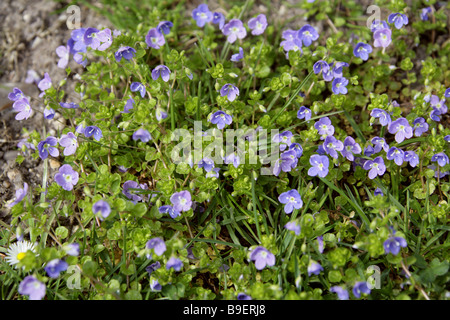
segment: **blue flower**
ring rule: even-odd
[[[432,162],[437,162],[440,167],[444,167],[445,165],[449,163],[449,158],[445,153],[441,152],[440,153],[434,154],[431,159]]]
[[[325,177],[328,173],[329,164],[329,160],[327,156],[317,155],[312,155],[309,161],[312,166],[308,171],[308,175],[313,177],[314,176]]]
[[[132,82],[130,86],[130,90],[133,92],[139,91],[142,98],[144,98],[146,93],[146,89],[144,85],[142,83],[138,82]]]
[[[244,56],[244,52],[242,48],[243,47],[239,47],[239,53],[235,54],[233,54],[230,60],[234,62],[237,62],[241,60],[241,58],[242,60]]]
[[[216,124],[218,129],[223,129],[226,125],[230,125],[232,122],[232,117],[226,113],[222,111],[216,111],[211,117],[209,120],[212,124]]]
[[[401,237],[395,237],[395,231],[392,227],[390,236],[383,244],[384,249],[386,254],[392,253],[393,255],[397,255],[400,251],[401,248],[407,247],[407,243],[405,239]]]
[[[301,39],[303,44],[307,47],[311,45],[311,43],[319,38],[319,36],[317,32],[314,27],[313,27],[308,24],[307,24],[301,28],[298,32],[298,38]]]
[[[361,294],[370,294],[371,291],[366,282],[356,282],[353,288],[353,293],[356,298],[360,298],[361,296]]]
[[[135,108],[134,107],[134,104],[135,102],[131,95],[129,95],[129,98],[124,106],[124,110],[120,112],[123,113],[129,113],[131,109]]]
[[[259,35],[263,33],[268,25],[266,16],[263,14],[259,14],[257,17],[253,18],[252,18],[248,21],[248,25],[249,27],[252,31],[252,35]]]
[[[343,151],[344,147],[344,144],[333,136],[327,136],[324,141],[323,146],[323,148],[327,154],[336,159],[338,159],[338,151]]]
[[[146,130],[141,128],[139,129],[133,133],[132,138],[134,141],[139,140],[140,140],[145,143],[151,140],[152,139],[151,134]]]
[[[173,23],[169,21],[161,21],[158,25],[156,29],[162,34],[164,34],[166,35],[170,33],[170,29],[173,27]]]
[[[162,33],[159,32],[157,28],[153,28],[151,29],[150,29],[145,38],[145,41],[149,48],[150,47],[156,49],[158,49],[165,44],[165,39]]]
[[[68,267],[68,263],[62,260],[58,259],[54,259],[50,261],[49,261],[44,268],[50,278],[55,278],[59,277],[59,276],[62,271],[66,271]]]
[[[394,160],[395,163],[399,166],[401,166],[403,162],[404,158],[404,151],[396,147],[391,147],[388,151],[386,155],[386,158],[389,160]]]
[[[378,196],[379,195],[384,196],[384,195],[381,189],[380,188],[376,188],[374,191],[374,196]]]
[[[204,27],[205,24],[212,21],[213,19],[213,15],[209,10],[208,6],[205,4],[200,4],[199,6],[192,11],[192,18],[195,20],[198,27]]]
[[[354,56],[360,58],[364,61],[367,61],[369,57],[369,54],[373,51],[372,47],[368,44],[360,42],[355,46],[355,47],[353,51]]]
[[[300,195],[296,189],[293,189],[288,191],[281,194],[278,198],[279,202],[286,205],[284,207],[284,213],[289,214],[293,211],[294,207],[295,209],[299,209],[303,206],[303,202]]]
[[[327,62],[323,60],[318,60],[313,66],[313,70],[315,74],[319,74],[321,72],[326,73],[330,70],[330,66]]]
[[[412,137],[413,133],[413,130],[408,121],[406,118],[400,118],[390,123],[388,127],[388,131],[392,134],[395,134],[395,139],[397,143],[401,143],[406,138],[408,139]]]
[[[152,79],[156,81],[161,75],[161,78],[164,82],[168,82],[170,78],[170,74],[171,72],[169,68],[167,66],[163,65],[159,65],[153,69],[151,73]]]
[[[341,300],[347,300],[349,299],[349,295],[348,291],[340,286],[334,286],[330,288],[330,292],[336,293],[338,295],[338,299]]]
[[[222,30],[225,23],[225,17],[222,13],[218,12],[214,12],[213,15],[212,23],[215,24],[219,24],[219,29]]]
[[[69,191],[73,190],[73,188],[77,183],[79,179],[79,175],[78,172],[74,171],[70,165],[69,164],[65,164],[59,168],[59,173],[55,174],[54,179],[60,187],[61,186],[64,190]]]
[[[180,212],[177,211],[173,209],[173,207],[169,205],[166,205],[159,207],[159,212],[163,214],[167,213],[171,216],[170,217],[174,219],[180,215]]]
[[[189,191],[180,191],[182,192],[177,192],[172,195],[170,199],[171,202],[175,211],[182,212],[189,211],[191,208],[192,204],[191,195]]]
[[[287,130],[279,134],[277,134],[273,137],[272,141],[280,144],[279,146],[281,151],[283,151],[291,144],[291,140],[293,136],[292,132]]]
[[[150,239],[146,244],[146,249],[153,249],[155,254],[159,256],[161,256],[166,250],[166,245],[163,239],[159,237],[157,237]]]
[[[172,257],[167,261],[166,265],[166,269],[168,270],[172,268],[176,271],[180,271],[183,266],[183,264],[181,260],[177,258],[173,257]]]
[[[149,273],[149,277],[150,277],[152,273],[161,267],[161,263],[159,261],[155,261],[157,262],[151,264],[144,269]]]
[[[14,201],[13,202],[8,204],[8,207],[12,207],[20,202],[24,199],[27,194],[28,190],[28,185],[25,181],[23,189],[20,189],[16,190],[15,196],[16,196]]]
[[[225,95],[230,102],[234,101],[239,94],[239,90],[235,85],[228,83],[227,83],[220,89],[220,93],[223,98]]]
[[[417,154],[413,151],[406,151],[404,154],[404,161],[409,162],[409,163],[412,167],[416,167],[419,163],[419,158]]]
[[[289,150],[291,150],[295,151],[297,159],[301,157],[303,153],[303,149],[302,146],[298,143],[293,143],[289,146]]]
[[[379,156],[380,157],[377,157],[373,160],[368,160],[364,162],[363,167],[365,170],[369,170],[369,174],[368,175],[370,179],[374,179],[377,175],[381,176],[385,173],[386,169],[383,158]]]
[[[386,142],[384,138],[378,137],[374,137],[371,141],[374,145],[373,153],[377,153],[381,151],[382,148],[386,153],[389,149],[389,145]]]
[[[308,276],[311,276],[312,274],[317,275],[319,275],[322,270],[323,272],[323,268],[318,262],[312,261],[310,261],[310,262],[307,269],[308,273]]]
[[[103,137],[101,129],[95,126],[89,126],[85,128],[83,132],[86,137],[88,138],[92,136],[93,136],[96,141],[98,141]]]
[[[231,153],[227,156],[224,159],[224,163],[227,164],[233,164],[233,166],[237,169],[240,164],[240,158],[235,152]]]
[[[45,139],[45,140],[38,143],[37,147],[39,154],[40,158],[43,160],[47,158],[49,154],[53,157],[58,157],[59,155],[59,150],[54,146],[56,146],[58,142],[57,138],[50,136]]]
[[[417,117],[413,122],[414,135],[417,137],[421,136],[421,135],[427,131],[429,126],[425,119],[422,117]]]
[[[39,300],[43,299],[46,293],[46,288],[45,284],[36,279],[34,276],[26,276],[19,285],[18,292],[22,295],[28,295],[30,300]]]
[[[428,21],[429,19],[428,15],[432,13],[432,8],[431,6],[429,7],[424,8],[421,10],[420,17],[422,21]]]
[[[237,298],[237,300],[252,300],[251,296],[245,294],[241,292],[242,293],[238,293]]]
[[[362,150],[360,146],[352,137],[349,136],[344,139],[343,148],[341,152],[342,155],[350,161],[354,161],[354,154],[360,154]]]
[[[388,22],[392,24],[393,22],[397,29],[401,29],[403,25],[407,25],[408,23],[408,18],[405,14],[397,13],[393,13],[388,16]]]
[[[60,106],[67,109],[75,109],[79,107],[79,105],[75,103],[72,102],[68,103],[60,102]]]
[[[301,106],[298,111],[297,114],[297,118],[300,119],[305,119],[305,121],[309,121],[311,118],[312,114],[310,109],[304,106]]]
[[[335,130],[333,125],[331,125],[331,120],[327,117],[322,117],[324,118],[320,118],[314,125],[314,126],[318,131],[321,140],[324,140],[326,136],[328,136],[333,135]]]
[[[215,166],[215,164],[213,160],[209,158],[204,158],[198,163],[198,167],[200,168],[204,168],[206,172],[210,172]]]
[[[115,58],[117,62],[120,62],[122,58],[123,58],[128,61],[130,61],[134,56],[135,58],[136,51],[134,48],[127,46],[121,46],[115,53]]]
[[[93,213],[99,215],[100,220],[102,220],[106,219],[109,215],[111,211],[111,208],[107,201],[102,200],[98,200],[92,207],[92,209]]]
[[[245,28],[241,20],[237,19],[232,19],[226,24],[224,26],[222,30],[223,34],[227,37],[227,41],[232,44],[233,43],[238,39],[244,39],[247,33]]]
[[[348,63],[344,62],[335,62],[334,66],[332,70],[334,78],[343,78],[343,67],[348,67],[349,65]],[[348,84],[348,80],[344,78],[347,82]]]
[[[382,109],[376,108],[374,108],[371,112],[371,114],[370,115],[375,118],[378,118],[381,125],[384,126],[389,125],[391,122],[391,118],[388,112]]]
[[[19,88],[15,87],[12,92],[8,94],[8,99],[15,102],[21,99],[26,98],[26,97],[23,93]]]
[[[286,229],[292,231],[297,235],[299,235],[301,231],[301,227],[299,223],[296,221],[292,221],[294,222],[289,222],[283,227]]]
[[[252,250],[250,256],[250,260],[255,262],[255,266],[257,270],[261,270],[265,268],[267,266],[274,266],[276,261],[275,256],[268,250],[265,247],[259,246]]]
[[[296,156],[296,152],[294,150],[290,150],[282,153],[280,158],[275,162],[273,170],[274,175],[278,176],[282,169],[283,172],[288,172],[292,170],[297,164],[298,160]]]

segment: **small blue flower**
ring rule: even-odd
[[[153,69],[151,73],[152,79],[156,81],[161,75],[161,78],[164,82],[168,82],[170,78],[170,74],[171,72],[169,68],[167,66],[163,65],[159,65]]]
[[[80,247],[79,243],[72,243],[68,244],[65,244],[63,247],[63,248],[67,255],[74,256],[78,256],[80,252]]]
[[[307,269],[308,273],[308,276],[311,276],[312,274],[317,275],[319,275],[322,270],[323,272],[323,268],[318,262],[312,261],[310,261],[310,262]]]
[[[224,128],[226,125],[230,125],[232,122],[232,117],[224,112],[222,111],[216,111],[211,117],[209,120],[212,124],[216,124],[218,129],[220,130]]]
[[[388,127],[388,131],[392,134],[395,134],[395,140],[399,143],[400,143],[406,139],[404,138],[408,139],[411,138],[413,134],[413,130],[408,121],[406,118],[400,118],[390,123]]]
[[[102,200],[98,200],[92,207],[92,209],[93,213],[99,215],[100,220],[103,220],[107,218],[111,212],[111,208],[107,201]]]
[[[323,148],[327,154],[336,159],[338,159],[338,151],[343,151],[344,147],[344,144],[333,136],[327,136],[324,141],[323,146]]]
[[[368,44],[360,42],[355,46],[355,47],[353,51],[354,56],[360,58],[364,61],[367,61],[369,57],[369,54],[373,51],[372,47]]]
[[[378,196],[379,195],[384,196],[384,195],[381,189],[380,188],[376,188],[374,191],[374,196]]]
[[[219,24],[219,29],[222,30],[225,23],[225,17],[222,13],[218,12],[214,12],[213,15],[212,23],[215,24]]]
[[[146,249],[153,249],[155,254],[159,256],[161,256],[166,250],[166,245],[163,239],[159,237],[157,237],[150,239],[146,244]]]
[[[225,95],[230,102],[231,102],[235,100],[237,95],[238,97],[239,95],[239,90],[235,85],[228,83],[227,82],[220,90],[220,94],[223,98]]]
[[[374,152],[372,153],[377,153],[381,151],[383,149],[386,153],[389,149],[389,145],[386,142],[384,138],[378,137],[374,137],[371,141],[374,145]]]
[[[134,48],[127,46],[121,46],[115,53],[115,58],[117,62],[120,62],[122,58],[123,58],[128,61],[130,61],[136,55],[136,51]]]
[[[302,40],[303,45],[307,47],[311,45],[311,43],[319,38],[319,34],[317,33],[316,29],[308,24],[307,24],[301,28],[298,32],[298,38]]]
[[[223,34],[227,37],[227,41],[232,44],[233,43],[238,39],[242,39],[246,37],[247,33],[247,32],[241,20],[237,19],[232,19],[226,24],[224,26],[222,30]]]
[[[165,39],[163,34],[159,32],[157,28],[153,28],[151,29],[150,29],[145,38],[145,41],[149,48],[150,47],[156,49],[160,49],[160,47],[164,46],[165,42]]]
[[[55,278],[59,277],[59,276],[62,271],[66,271],[68,267],[68,263],[62,260],[58,259],[54,259],[50,261],[49,261],[44,268],[50,278]]]
[[[85,128],[83,132],[86,137],[88,138],[92,136],[93,136],[96,141],[98,141],[103,137],[101,129],[95,126],[89,126]]]
[[[440,153],[434,154],[431,159],[432,162],[437,162],[440,167],[444,167],[445,165],[449,163],[449,158],[445,153],[441,152]]]
[[[275,256],[268,250],[265,247],[259,246],[252,250],[250,256],[250,260],[255,262],[255,266],[257,270],[261,270],[265,268],[267,266],[274,266],[276,261]]]
[[[75,109],[79,107],[79,105],[75,103],[72,102],[68,103],[60,102],[60,106],[67,109]]]
[[[362,150],[360,146],[352,137],[349,136],[344,139],[343,148],[341,152],[342,155],[350,161],[354,161],[354,154],[360,154]]]
[[[401,29],[403,25],[407,25],[409,21],[408,22],[408,18],[405,14],[397,13],[393,13],[388,16],[388,22],[392,24],[393,22],[397,29]]]
[[[429,19],[428,15],[432,13],[432,8],[431,6],[429,7],[423,8],[421,11],[420,16],[422,21],[428,21]]]
[[[349,66],[349,64],[345,62],[335,62],[334,66],[332,70],[334,78],[343,78],[343,68]],[[346,80],[348,81],[347,78]]]
[[[236,168],[238,168],[240,164],[240,158],[235,152],[231,153],[227,156],[224,159],[224,163],[227,164],[234,164],[232,165]]]
[[[38,143],[37,147],[39,154],[40,158],[43,160],[47,158],[49,154],[53,157],[58,157],[59,155],[59,150],[55,147],[58,143],[58,142],[57,138],[50,136],[45,139],[45,140]]]
[[[142,83],[138,82],[132,82],[130,86],[130,90],[133,92],[139,91],[142,98],[144,98],[146,93],[146,89],[144,85]]]
[[[289,146],[289,150],[294,150],[296,154],[296,157],[299,158],[301,157],[303,153],[303,149],[301,145],[298,143],[293,143]]]
[[[370,294],[371,291],[366,282],[357,282],[354,286],[352,292],[353,290],[353,293],[356,298],[360,298],[361,296],[361,294]]]
[[[299,209],[303,206],[303,202],[300,195],[296,189],[293,189],[288,191],[281,194],[278,198],[279,202],[286,205],[284,207],[284,212],[289,215],[294,209]]]
[[[161,21],[158,25],[156,29],[162,34],[164,34],[166,35],[170,33],[170,29],[173,27],[173,23],[169,21]]]
[[[235,54],[233,54],[230,60],[234,62],[237,62],[241,60],[241,58],[242,60],[244,56],[244,52],[242,48],[243,47],[239,47],[239,53]]]
[[[46,288],[45,284],[36,279],[34,276],[26,276],[19,285],[18,292],[22,295],[28,295],[30,300],[40,300],[44,298],[46,293]]]
[[[404,158],[404,151],[396,147],[391,147],[386,154],[386,159],[389,160],[394,160],[395,163],[399,166],[401,166],[403,162]]]
[[[180,215],[180,212],[177,211],[173,209],[173,207],[169,205],[166,205],[159,207],[159,212],[163,214],[167,213],[171,216],[170,217],[174,219]]]
[[[279,146],[281,151],[283,151],[291,144],[291,140],[293,136],[292,132],[287,130],[279,134],[277,134],[273,137],[272,141],[280,144]]]
[[[319,74],[321,72],[326,73],[330,70],[330,66],[329,65],[326,61],[322,60],[318,60],[313,66],[313,70],[315,74]]]
[[[419,158],[417,154],[413,151],[406,151],[404,154],[404,161],[409,162],[409,163],[412,167],[416,167],[419,163]]]
[[[177,193],[172,194],[170,200],[173,206],[174,210],[181,212],[189,211],[191,209],[192,203],[191,196],[190,192],[185,190],[186,191],[175,192]]]
[[[151,134],[146,130],[141,128],[139,129],[133,133],[132,138],[134,141],[139,140],[140,140],[145,143],[153,139],[152,138]]]
[[[238,293],[237,298],[237,300],[252,300],[251,296],[247,295],[246,294],[241,292],[242,293]]]
[[[25,181],[24,183],[24,187],[25,188],[16,190],[15,196],[16,196],[14,201],[13,202],[8,204],[8,207],[12,207],[17,204],[21,202],[25,197],[27,195],[28,189],[28,185]]]
[[[198,163],[198,167],[200,168],[204,168],[206,172],[210,172],[215,166],[215,164],[213,160],[209,158],[204,158]]]
[[[368,175],[370,179],[374,179],[377,175],[381,176],[385,173],[386,169],[383,158],[379,156],[380,157],[377,157],[373,160],[368,160],[364,162],[363,167],[365,170],[369,170],[369,174]]]
[[[308,171],[308,175],[313,177],[314,176],[325,177],[328,173],[329,164],[329,160],[327,156],[317,155],[312,155],[309,161],[312,166]]]
[[[324,118],[320,118],[314,125],[314,126],[318,131],[321,140],[324,140],[326,136],[330,136],[333,135],[335,130],[333,125],[331,124],[331,120],[327,117],[322,117]]]
[[[334,286],[330,288],[330,292],[336,293],[338,295],[338,299],[341,300],[347,300],[349,299],[349,295],[348,291],[340,286]]]
[[[249,27],[252,31],[252,35],[261,35],[265,30],[268,25],[266,16],[263,14],[259,14],[257,17],[253,18],[252,18],[248,21],[248,25]]]
[[[292,221],[294,222],[288,222],[285,226],[284,225],[285,229],[292,231],[297,235],[299,235],[301,231],[301,227],[299,223],[296,221]]]
[[[370,115],[375,118],[378,118],[381,125],[384,126],[389,125],[391,122],[391,118],[388,112],[382,109],[376,108],[374,108],[371,112],[371,114]]]
[[[310,109],[304,106],[301,106],[298,111],[297,114],[297,118],[300,119],[305,119],[305,121],[309,121],[311,118],[312,114]]]
[[[197,26],[202,28],[207,23],[212,21],[213,19],[213,15],[209,10],[208,6],[205,4],[200,4],[199,6],[192,11],[192,17],[196,22]]]
[[[177,258],[173,257],[172,257],[167,261],[166,265],[166,269],[168,270],[172,268],[176,271],[180,271],[183,266],[183,264],[181,260]]]
[[[391,254],[396,255],[399,253],[401,248],[407,247],[407,243],[405,239],[401,237],[395,237],[395,231],[393,228],[389,228],[391,229],[391,234],[390,236],[383,244],[385,251],[386,254],[393,253]]]

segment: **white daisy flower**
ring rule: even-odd
[[[34,244],[28,241],[24,240],[23,241],[19,241],[15,243],[11,244],[12,245],[8,248],[5,260],[12,266],[16,266],[14,267],[17,268],[17,264],[24,258],[27,251],[30,250],[34,252],[35,252],[35,248]]]

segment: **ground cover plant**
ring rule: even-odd
[[[204,300],[287,299],[449,299],[449,173],[450,129],[446,103],[450,100],[450,78],[449,3],[434,1],[374,1],[372,17],[358,1],[305,1],[285,5],[303,10],[303,16],[284,21],[273,21],[268,13],[261,13],[253,2],[230,3],[228,8],[205,2],[186,12],[185,2],[170,1],[147,7],[146,15],[135,1],[117,3],[105,1],[102,13],[109,16],[118,29],[98,29],[88,26],[73,30],[70,39],[55,50],[59,67],[66,70],[67,79],[54,79],[50,73],[36,83],[42,94],[29,98],[17,87],[9,95],[18,122],[43,112],[42,130],[29,132],[29,138],[19,143],[18,164],[28,157],[44,161],[42,185],[24,185],[9,202],[2,204],[10,213],[10,223],[3,222],[0,236],[2,299],[200,299]],[[64,128],[54,135],[48,134],[48,123],[56,120],[55,113],[63,115]],[[69,82],[76,84],[74,92],[66,90]],[[80,65],[84,68],[78,75],[72,70]],[[299,28],[289,27],[296,18]]]

